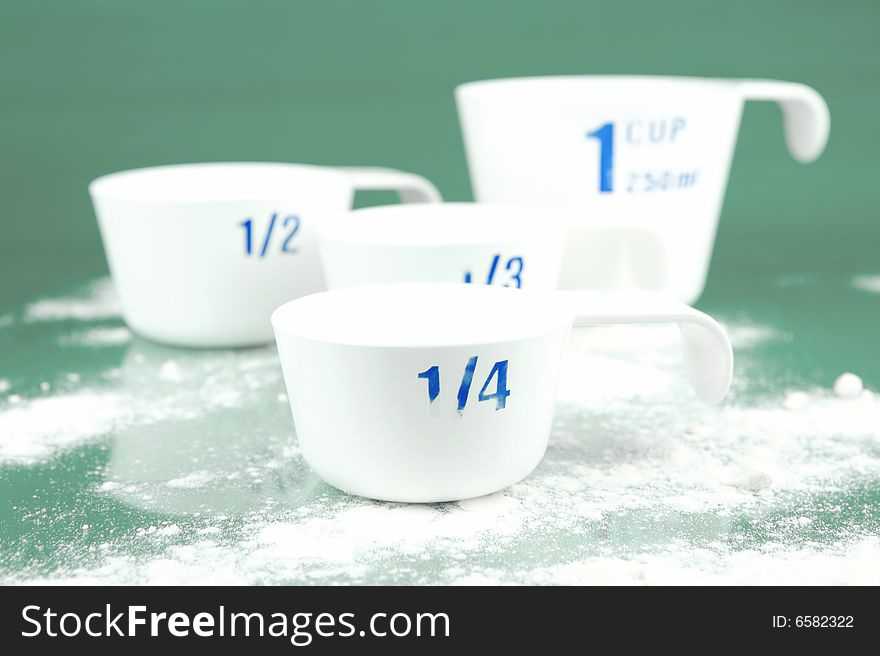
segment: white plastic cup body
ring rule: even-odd
[[[729,389],[734,362],[730,342],[723,330],[711,317],[660,294],[645,292],[566,292],[526,291],[486,285],[404,283],[360,286],[328,291],[292,301],[275,310],[272,321],[300,448],[307,463],[328,483],[356,495],[397,502],[441,502],[488,494],[507,487],[529,474],[541,459],[549,440],[562,354],[572,325],[588,325],[677,323],[681,328],[685,370],[698,396],[709,402],[719,402]]]
[[[214,163],[155,167],[110,174],[91,182],[90,189],[110,269],[128,325],[139,334],[152,340],[179,346],[210,347],[247,346],[272,341],[271,312],[283,302],[327,288],[316,243],[315,226],[327,216],[351,209],[358,175],[346,169],[282,163]],[[385,170],[369,170],[371,184],[413,175]],[[430,183],[422,181],[430,194]]]
[[[552,421],[561,358],[571,320],[557,309],[538,317],[528,315],[550,303],[519,305],[527,298],[513,298],[490,286],[441,285],[425,294],[426,285],[394,285],[336,290],[291,302],[273,314],[276,337],[300,448],[305,460],[323,480],[346,492],[381,500],[405,502],[441,502],[489,494],[513,484],[533,471],[546,450]],[[351,327],[330,326],[351,311]],[[419,335],[416,328],[434,322],[439,326]],[[429,343],[443,332],[447,342]]]
[[[512,206],[465,203],[433,204],[385,206],[356,210],[324,223],[319,230],[319,245],[329,288],[385,283],[443,283],[466,282],[536,290],[557,289],[562,255],[571,212],[565,208]]]
[[[575,289],[639,287],[664,291],[689,304],[695,301],[704,289],[745,99],[776,100],[783,107],[789,148],[797,159],[805,162],[819,155],[828,136],[828,109],[814,90],[793,83],[690,78],[624,76],[574,76],[501,79],[467,83],[457,87],[456,95],[474,194],[477,201],[494,203],[569,204],[581,208],[581,219],[572,231],[563,261],[561,287]],[[648,226],[658,238],[654,240],[627,240],[610,231],[604,239],[590,228],[596,219],[618,225]],[[659,276],[656,263],[667,262]]]

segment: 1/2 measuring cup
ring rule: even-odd
[[[809,163],[821,154],[829,136],[830,114],[824,99],[814,90],[801,84],[780,81],[627,76],[575,76],[498,79],[466,83],[455,89],[474,194],[477,201],[495,203],[570,204],[582,207],[582,218],[569,236],[562,268],[563,288],[651,287],[665,291],[688,303],[696,301],[704,287],[743,108],[746,100],[775,100],[782,109],[787,147],[796,160]],[[612,235],[603,241],[588,229],[596,217],[607,221],[640,222],[653,227],[662,239],[660,247],[669,266],[662,280],[641,271],[641,255],[626,258],[626,267],[609,265],[636,248]]]
[[[318,229],[320,250],[328,285],[330,289],[367,284],[406,282],[462,282],[528,289],[556,290],[565,240],[570,227],[581,215],[571,207],[501,205],[469,203],[438,203],[434,204],[382,206],[355,210],[322,222]],[[657,239],[647,227],[599,224],[590,228],[602,241],[613,238],[635,244],[655,244]],[[654,278],[662,277],[666,265],[656,249],[645,248],[649,255],[656,255],[652,266],[642,259],[643,268]],[[618,263],[608,263],[613,271]]]
[[[125,319],[132,329],[145,337],[172,345],[204,347],[248,346],[272,340],[271,312],[285,300],[326,289],[316,244],[315,226],[324,216],[350,210],[356,189],[388,189],[397,191],[404,202],[437,202],[441,198],[434,185],[420,176],[390,169],[336,168],[284,163],[207,163],[154,167],[115,173],[97,179],[89,186],[114,283],[120,296]]]
[[[642,291],[548,293],[459,283],[371,285],[329,291],[297,299],[282,306],[271,316],[302,455],[315,472],[331,485],[356,495],[397,502],[442,502],[488,494],[509,486],[529,474],[543,457],[550,434],[561,358],[571,325],[679,323],[687,373],[698,396],[712,403],[723,399],[731,382],[733,355],[727,335],[712,318],[667,297]]]

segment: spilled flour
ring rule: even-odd
[[[100,347],[126,344],[132,340],[132,333],[128,328],[120,326],[112,327],[105,327],[101,326],[85,330],[79,330],[63,336],[59,341],[62,345],[67,345],[89,347]]]
[[[165,360],[170,350],[158,346],[139,344],[129,350],[120,368],[105,372],[107,381],[104,385],[76,388],[76,374],[66,376],[67,391],[28,399],[19,398],[15,404],[4,407],[0,399],[0,463],[9,462],[30,466],[52,457],[62,450],[101,440],[112,433],[138,426],[147,426],[161,421],[206,416],[219,409],[248,405],[260,390],[269,389],[274,397],[283,386],[276,354],[273,349],[216,353],[191,352],[182,358],[187,364],[182,367],[174,360]]]
[[[195,471],[167,481],[166,486],[173,488],[192,489],[202,487],[212,480],[216,476],[210,472],[200,471]]]
[[[60,450],[91,441],[112,430],[126,413],[124,396],[113,392],[89,391],[38,398],[17,403],[0,413],[0,462],[18,462],[30,464],[45,458]]]
[[[121,309],[110,278],[103,278],[95,281],[81,290],[78,294],[56,298],[43,299],[30,304],[25,308],[24,320],[29,323],[36,322],[70,320],[84,321],[117,318],[121,316]]]
[[[880,293],[880,275],[857,275],[852,280],[852,285],[857,289],[871,293]]]
[[[627,328],[577,331],[563,364],[556,415],[546,457],[532,475],[496,495],[447,504],[413,505],[380,503],[348,496],[329,487],[311,474],[296,445],[276,354],[272,348],[237,351],[180,351],[131,340],[116,366],[12,405],[0,396],[0,462],[8,473],[42,471],[58,482],[29,492],[14,502],[15,525],[0,526],[0,581],[38,583],[474,583],[563,584],[580,583],[880,583],[880,399],[848,377],[838,391],[801,386],[786,393],[754,397],[750,385],[768,346],[788,343],[791,335],[740,320],[727,325],[740,358],[732,398],[717,408],[696,402],[683,378],[676,331]],[[90,348],[119,348],[111,341]]]

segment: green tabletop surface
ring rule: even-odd
[[[880,583],[880,395],[880,227],[876,188],[880,86],[879,4],[871,2],[551,2],[251,1],[117,3],[9,0],[0,11],[0,583],[450,583]],[[832,135],[824,156],[807,167],[792,161],[785,150],[779,108],[758,102],[745,110],[707,287],[697,306],[725,323],[735,347],[736,365],[732,394],[719,407],[699,403],[684,381],[675,331],[629,328],[578,330],[566,355],[547,457],[530,477],[496,495],[455,503],[428,505],[387,504],[349,496],[317,480],[300,455],[275,347],[218,351],[182,350],[153,344],[131,333],[122,319],[86,190],[89,180],[110,171],[173,162],[244,160],[390,166],[426,175],[450,201],[472,198],[451,90],[460,82],[502,75],[628,73],[763,77],[802,81],[821,91],[831,107]],[[840,396],[832,387],[844,371],[859,375],[866,391]],[[379,192],[358,196],[358,206],[396,200]]]
[[[579,330],[566,354],[555,422],[546,459],[530,477],[495,496],[434,506],[386,504],[348,496],[317,480],[300,456],[274,347],[211,352],[158,346],[131,335],[118,316],[109,281],[104,278],[63,295],[37,300],[4,315],[0,341],[8,389],[0,397],[0,580],[10,582],[203,583],[406,583],[783,582],[880,583],[880,398],[867,391],[855,399],[839,398],[828,388],[850,362],[869,383],[880,380],[880,367],[859,355],[875,346],[880,277],[851,280],[798,277],[753,282],[748,298],[707,301],[706,308],[724,320],[736,348],[737,368],[732,396],[719,407],[700,403],[684,382],[675,330],[630,328]]]

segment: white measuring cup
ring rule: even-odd
[[[529,474],[543,457],[549,438],[562,353],[571,325],[646,324],[680,324],[687,374],[698,396],[712,403],[723,399],[731,382],[733,359],[730,342],[722,329],[711,317],[667,297],[643,291],[549,293],[458,283],[373,285],[328,291],[298,299],[282,306],[271,316],[302,456],[323,480],[346,492],[377,499],[402,502],[441,502],[488,494],[509,486]]]
[[[403,282],[462,282],[528,289],[557,289],[565,239],[570,227],[580,216],[580,212],[570,207],[501,205],[469,203],[439,203],[435,204],[382,206],[356,210],[322,222],[318,229],[320,250],[328,285],[331,289],[358,285]],[[602,243],[613,237],[627,243],[655,243],[657,238],[644,226],[596,225],[591,228]],[[662,258],[656,258],[652,267],[644,260],[642,268],[654,279],[662,278],[666,267]],[[615,272],[623,259],[607,264]],[[649,250],[647,255],[657,255],[659,249]]]
[[[627,76],[575,76],[498,79],[466,83],[455,89],[474,194],[477,201],[490,203],[571,204],[581,207],[582,218],[571,233],[563,262],[561,283],[564,288],[648,287],[663,290],[688,303],[695,301],[704,288],[744,103],[748,100],[776,101],[783,111],[785,140],[793,158],[804,163],[817,159],[826,145],[830,128],[830,114],[824,99],[814,90],[801,84],[781,81]],[[616,234],[599,240],[589,226],[595,220],[651,225],[662,238],[654,247],[622,242]],[[642,270],[641,259],[654,260],[649,251],[659,249],[669,266],[662,280]]]
[[[325,216],[350,209],[356,189],[388,189],[397,191],[404,202],[435,202],[441,199],[434,185],[420,176],[390,169],[338,168],[282,163],[207,163],[154,167],[115,173],[95,179],[89,186],[114,283],[120,296],[125,320],[135,332],[153,340],[180,346],[215,347],[246,346],[272,341],[271,312],[284,301],[326,288],[316,244],[315,227]]]

